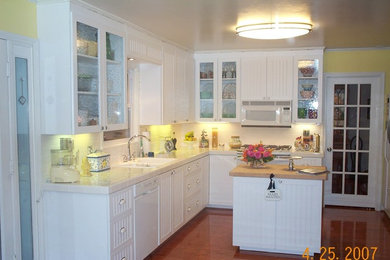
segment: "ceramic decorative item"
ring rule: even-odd
[[[93,153],[88,155],[87,158],[88,158],[88,162],[90,165],[90,172],[99,172],[104,171],[110,169],[110,154],[99,152],[95,153]]]

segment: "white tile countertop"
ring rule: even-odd
[[[167,157],[177,159],[157,167],[149,168],[135,168],[125,167],[118,165],[113,165],[110,170],[100,172],[92,173],[92,176],[88,177],[80,177],[80,181],[73,183],[44,183],[42,187],[44,191],[52,191],[71,192],[82,193],[103,194],[107,194],[118,191],[122,189],[163,173],[197,159],[201,158],[210,154],[230,154],[234,155],[236,151],[228,150],[190,149],[192,150],[183,150],[172,152],[168,154],[158,155],[157,156]]]

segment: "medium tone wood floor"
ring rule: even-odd
[[[207,208],[203,211],[152,253],[147,259],[149,260],[208,259],[222,260],[229,259],[268,259],[272,260],[283,259],[307,259],[298,255],[276,254],[248,251],[241,251],[236,247],[232,246],[232,210]],[[353,260],[358,259],[367,259],[386,260],[390,259],[390,221],[385,213],[361,209],[337,208],[327,208],[323,209],[322,241],[324,255],[315,254],[314,259],[329,259],[329,247],[335,247],[335,260],[344,260],[345,258]],[[374,250],[370,247],[378,247],[373,259],[372,256]],[[357,255],[363,253],[363,247],[368,247],[369,251],[366,250],[364,255]],[[348,247],[352,248],[351,253],[348,255],[349,250]],[[355,258],[353,253],[355,247]]]

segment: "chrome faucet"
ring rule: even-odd
[[[128,161],[131,161],[135,159],[135,158],[134,154],[131,153],[131,149],[130,147],[132,140],[138,137],[140,138],[144,138],[150,142],[151,141],[147,136],[140,134],[136,135],[135,135],[129,138],[128,143]]]

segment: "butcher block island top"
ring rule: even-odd
[[[322,166],[295,166],[293,171],[288,170],[288,165],[265,164],[264,168],[254,168],[248,165],[240,165],[230,171],[230,176],[237,177],[250,177],[269,178],[271,173],[275,175],[275,178],[286,179],[292,179],[315,180],[326,180],[328,175],[326,171],[327,171],[326,167]],[[321,171],[325,171],[325,173],[315,175],[309,174],[299,173],[298,170],[311,169]]]

